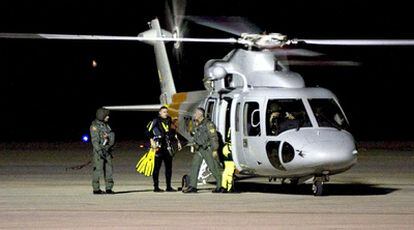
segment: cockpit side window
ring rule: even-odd
[[[260,115],[259,104],[256,102],[246,102],[244,106],[244,112],[243,116],[244,120],[244,132],[245,136],[260,136],[261,132],[260,127]]]
[[[308,99],[311,107],[314,113],[316,119],[320,127],[333,127],[339,129],[348,129],[349,125],[344,115],[335,100],[331,98],[326,99]]]
[[[288,130],[293,129],[299,129],[302,127],[311,127],[311,123],[307,114],[303,103],[301,99],[273,99],[268,101],[266,113],[266,132],[268,136],[276,136],[281,133]]]

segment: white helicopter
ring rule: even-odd
[[[127,106],[105,106],[110,110],[133,111],[157,111],[161,105],[168,104],[171,117],[177,119],[178,131],[185,139],[191,140],[190,132],[192,125],[192,113],[198,107],[204,107],[208,117],[215,123],[223,141],[230,129],[231,136],[233,159],[239,174],[268,177],[270,181],[280,177],[283,183],[287,179],[292,184],[301,184],[313,178],[312,190],[314,195],[319,196],[323,194],[323,184],[328,181],[330,176],[343,172],[351,168],[357,161],[358,153],[353,136],[349,131],[349,123],[335,95],[327,89],[306,87],[303,78],[297,73],[290,71],[283,59],[275,58],[275,52],[290,52],[284,49],[276,50],[282,47],[291,47],[298,44],[337,45],[414,45],[414,40],[356,40],[290,39],[283,35],[275,33],[265,34],[241,34],[240,38],[217,39],[195,38],[183,38],[162,29],[157,18],[149,23],[150,29],[136,36],[116,36],[37,34],[20,34],[0,33],[0,38],[53,39],[140,41],[154,46],[156,61],[161,89],[160,104]],[[175,42],[177,48],[180,42],[202,42],[234,44],[238,46],[223,58],[211,60],[205,64],[203,81],[206,89],[202,91],[184,92],[177,93],[171,71],[165,44],[170,41]],[[317,53],[303,50],[293,50],[303,55],[313,56]]]

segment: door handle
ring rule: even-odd
[[[247,139],[243,139],[243,147],[246,148],[248,147],[248,140]]]

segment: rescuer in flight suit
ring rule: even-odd
[[[205,112],[203,108],[197,108],[194,114],[195,125],[193,136],[194,148],[195,152],[193,157],[190,175],[189,187],[183,188],[183,193],[192,193],[197,192],[197,178],[202,161],[205,160],[216,181],[216,188],[211,192],[222,192],[221,182],[222,176],[219,169],[218,156],[217,150],[219,146],[218,137],[215,125],[209,120],[205,116]]]
[[[102,173],[104,174],[105,180],[106,190],[106,194],[115,194],[112,190],[114,185],[114,181],[112,176],[113,172],[112,156],[113,148],[115,141],[115,135],[108,124],[109,118],[109,110],[101,108],[96,111],[96,119],[92,123],[90,127],[91,140],[93,147],[93,178],[92,180],[93,194],[102,194],[104,193],[100,188],[99,180]]]

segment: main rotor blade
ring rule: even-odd
[[[171,0],[170,2],[166,0],[166,6],[165,13],[167,21],[170,31],[173,31],[177,26],[181,29],[185,15],[186,4],[186,0]]]
[[[333,45],[356,46],[405,46],[414,45],[414,39],[295,39],[291,40],[292,45],[293,44],[299,44],[301,43],[319,45]]]
[[[305,49],[291,49],[275,48],[277,49],[272,49],[272,53],[276,56],[294,56],[311,57],[315,57],[324,55],[325,54],[314,51]]]
[[[165,14],[167,23],[169,27],[169,31],[173,34],[173,37],[177,38],[181,38],[187,36],[188,26],[188,21],[184,21],[184,18],[186,6],[186,0],[165,0],[166,13]],[[173,54],[178,63],[180,63],[183,55],[183,47],[180,42],[175,42],[173,48]]]
[[[251,22],[247,19],[242,17],[227,17],[221,16],[223,17],[216,17],[194,16],[186,16],[186,20],[187,19],[197,24],[199,24],[211,28],[219,30],[240,36],[243,33],[259,34],[263,32],[258,26]]]
[[[69,40],[93,40],[116,41],[161,41],[168,42],[172,41],[187,42],[194,42],[217,43],[228,43],[232,44],[239,43],[237,39],[233,38],[179,38],[157,37],[146,37],[124,36],[117,36],[95,35],[80,35],[58,34],[39,34],[17,33],[0,33],[0,38],[23,39],[46,39]]]
[[[284,65],[293,66],[360,66],[360,63],[352,61],[334,61],[312,60],[280,60],[278,62]]]

